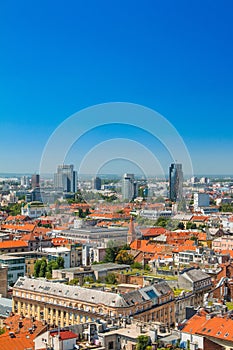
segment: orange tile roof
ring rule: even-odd
[[[204,311],[203,310],[201,315],[197,314],[195,314],[192,318],[187,321],[185,326],[182,330],[182,332],[192,334],[196,334],[196,333],[206,322],[206,314],[208,314]]]
[[[19,315],[9,316],[5,321],[4,319],[4,324],[6,328],[6,332],[0,336],[0,350],[24,350],[28,348],[34,349],[34,343],[33,341],[38,334],[43,330],[46,330],[46,326],[43,325],[42,322],[36,321],[32,322],[31,318],[23,318]],[[27,329],[32,328],[33,324],[35,327],[35,331],[31,334]],[[12,332],[14,335],[14,337],[10,337],[9,332]],[[19,322],[22,322],[20,329],[19,326]]]
[[[1,335],[0,338],[0,349],[3,350],[17,350],[34,349],[34,343],[33,341],[35,337],[25,332],[25,333],[16,334],[14,338],[9,337],[9,333]]]
[[[193,216],[191,219],[191,221],[202,222],[202,221],[206,221],[210,218],[207,216],[203,216],[199,215],[201,216]]]
[[[233,250],[221,250],[221,254],[224,255],[228,255],[228,253],[231,257],[232,259],[233,257]]]
[[[98,218],[103,220],[104,219],[120,219],[120,218],[124,219],[129,217],[129,215],[127,215],[116,213],[102,213],[94,212],[94,213],[89,215],[89,217],[94,218]]]
[[[25,242],[21,240],[10,240],[6,241],[0,242],[0,249],[7,249],[21,247],[28,247],[28,244]]]
[[[36,226],[35,224],[20,224],[22,225],[18,224],[5,224],[0,227],[3,229],[5,229],[17,231],[33,231]]]
[[[52,230],[50,229],[52,228],[40,227],[35,227],[35,230],[34,228],[33,233],[38,234],[44,234]]]
[[[199,316],[198,314],[192,317],[187,323],[185,327],[183,328],[182,332],[185,332],[193,334],[199,334],[204,336],[211,337],[228,341],[232,342],[233,338],[233,321],[231,318],[223,317],[213,317],[207,320],[205,315],[203,315]]]
[[[61,246],[65,245],[69,243],[68,239],[62,238],[53,238],[52,241],[53,245],[56,246]]]
[[[168,231],[165,228],[161,227],[151,227],[149,228],[141,229],[142,235],[146,237],[151,236],[149,237],[154,236],[158,236],[158,235],[166,233]]]
[[[181,246],[177,246],[173,248],[173,252],[175,253],[175,252],[179,253],[177,252],[190,251],[194,251],[196,250],[196,246],[192,245],[183,245]]]
[[[57,226],[53,229],[56,230],[67,230],[68,226],[67,224],[67,226],[63,225],[64,226]]]
[[[166,245],[160,244],[146,240],[135,240],[135,241],[131,243],[130,248],[133,250],[139,251],[152,254],[157,252],[158,253],[168,251],[168,246]]]
[[[6,218],[6,221],[23,221],[29,218],[28,216],[22,215],[18,215],[14,216],[10,215]]]
[[[199,241],[200,240],[206,241],[207,239],[207,234],[203,232],[201,232],[197,234],[199,235],[197,236]]]
[[[78,335],[75,333],[71,331],[67,330],[62,330],[58,333],[57,331],[52,331],[51,330],[50,335],[54,337],[58,335],[59,335],[59,339],[62,340],[66,340],[71,339],[78,338]]]

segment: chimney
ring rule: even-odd
[[[134,226],[133,220],[133,216],[131,216],[130,219],[129,228],[127,238],[127,243],[130,244],[134,241],[136,240],[136,232]]]

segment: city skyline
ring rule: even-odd
[[[65,7],[60,4],[42,2],[38,7],[27,1],[22,4],[13,1],[13,7],[6,3],[0,5],[2,16],[0,25],[2,54],[0,59],[1,75],[1,140],[0,173],[33,173],[39,171],[41,157],[46,144],[54,131],[71,115],[87,107],[102,103],[123,101],[142,105],[157,111],[171,123],[182,138],[190,154],[192,161],[194,174],[221,174],[232,175],[231,152],[233,145],[232,131],[233,95],[232,63],[233,59],[231,14],[233,5],[230,1],[224,1],[224,6],[216,2],[195,2],[192,6],[184,1],[162,3],[150,1],[143,5],[139,2],[132,2],[111,4],[107,2],[83,4],[72,1]],[[161,165],[167,175],[169,164],[177,160],[168,157],[160,147],[158,140],[154,140],[145,130],[123,125],[105,125],[89,131],[78,140],[65,161],[77,166],[93,147],[111,139],[122,138],[139,142],[149,149],[155,156],[159,155],[165,162]],[[125,168],[121,173],[133,171],[129,168]],[[122,169],[120,163],[115,168]]]

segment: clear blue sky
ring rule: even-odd
[[[195,173],[233,174],[232,150],[233,146],[233,1],[194,0],[170,1],[140,1],[134,0],[100,1],[22,1],[0,1],[0,120],[1,126],[0,149],[0,172],[33,172],[38,170],[41,154],[48,138],[64,119],[83,108],[104,102],[121,101],[141,104],[156,110],[169,120],[183,138],[189,150],[193,163]],[[87,152],[89,143],[87,134],[86,141],[80,144]],[[101,128],[96,135],[96,143],[101,141]],[[125,130],[123,136],[133,138],[131,134]],[[102,140],[107,140],[105,130]],[[120,129],[116,136],[121,137]],[[90,133],[93,143],[94,134]]]

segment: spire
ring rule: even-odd
[[[130,219],[129,228],[127,238],[127,243],[130,244],[135,240],[136,240],[136,233],[133,220],[133,216],[131,216]]]

